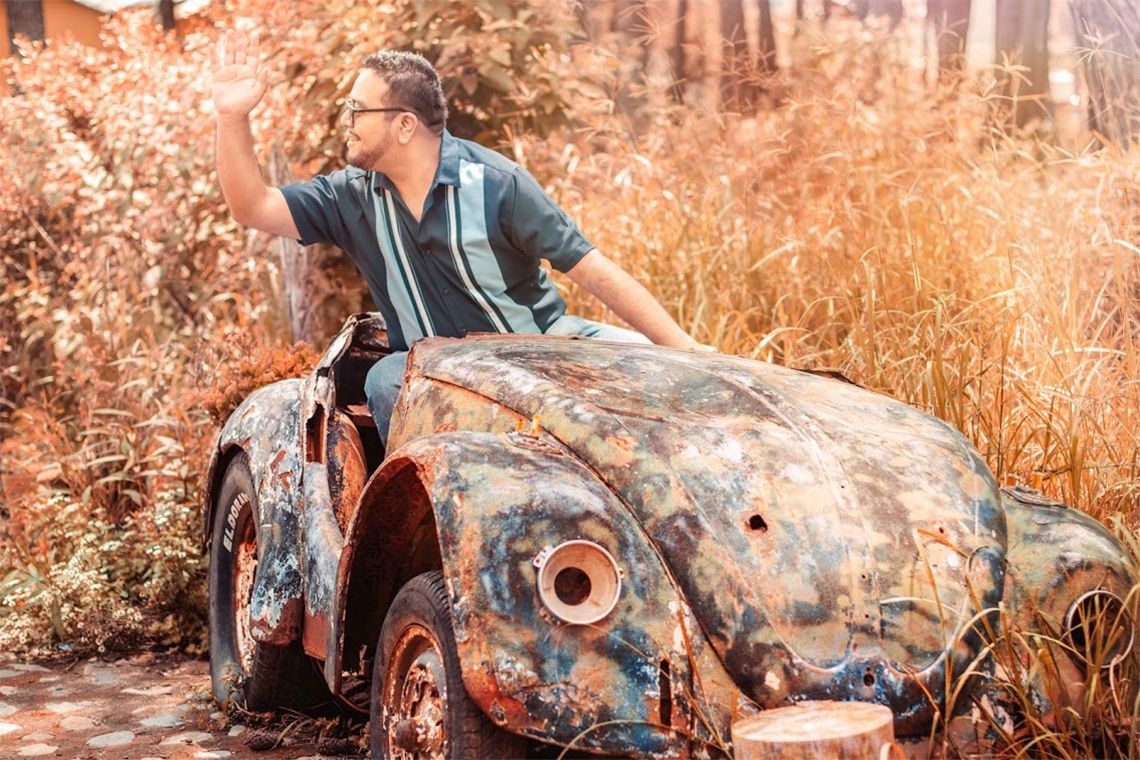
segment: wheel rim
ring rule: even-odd
[[[440,647],[434,636],[423,626],[412,624],[403,631],[393,650],[384,675],[384,697],[383,702],[385,734],[390,757],[424,759],[446,758],[449,743],[446,729],[447,703],[446,677]]]
[[[250,609],[255,576],[258,563],[254,520],[245,520],[234,546],[234,587],[233,591],[235,626],[235,643],[237,658],[244,676],[249,676],[253,667],[255,644],[250,627]]]

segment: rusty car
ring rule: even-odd
[[[1056,667],[1071,691],[1083,688],[1087,671],[1134,656],[1128,598],[1137,576],[1133,557],[1111,532],[1085,514],[1025,489],[1002,489],[976,449],[954,428],[931,415],[837,377],[726,355],[544,335],[493,335],[424,339],[413,345],[387,441],[380,441],[363,395],[364,374],[389,349],[383,323],[374,313],[351,317],[308,377],[280,381],[251,393],[220,430],[207,478],[204,536],[209,551],[210,659],[214,696],[258,710],[340,699],[370,710],[372,754],[384,757],[518,757],[541,743],[614,756],[665,757],[732,756],[732,723],[740,716],[805,700],[863,701],[889,706],[899,742],[925,740],[943,715],[977,710],[984,678],[960,687],[959,675],[984,667],[986,617],[1006,609],[1031,629],[1048,628],[1059,644]],[[1024,685],[1044,712],[1061,712],[1060,697],[1027,672]],[[1085,656],[1096,630],[1111,625],[1116,632],[1099,661]]]

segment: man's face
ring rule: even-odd
[[[397,112],[377,112],[357,113],[353,124],[347,109],[341,118],[341,126],[345,129],[347,162],[351,165],[365,170],[385,171],[399,154],[399,143],[396,137],[395,121],[401,114]],[[359,74],[347,99],[348,105],[357,108],[382,108],[397,106],[387,102],[388,86],[381,76],[369,69]]]

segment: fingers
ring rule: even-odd
[[[212,59],[213,71],[216,72],[226,65],[226,56],[229,45],[229,34],[227,31],[215,44]]]
[[[230,65],[247,66],[257,69],[260,56],[260,30],[256,29],[248,33],[244,29],[228,30],[215,47],[215,54],[213,59],[214,71]]]
[[[239,29],[233,35],[234,44],[233,47],[233,58],[232,63],[239,66],[246,65],[247,59],[247,53],[249,41],[248,36],[244,31]]]

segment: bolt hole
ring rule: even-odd
[[[752,515],[749,519],[749,526],[752,530],[756,530],[766,532],[768,527],[762,516],[758,515]]]
[[[866,687],[870,687],[874,685],[875,679],[873,675],[868,672],[864,677],[863,681]]]
[[[567,567],[560,571],[554,579],[554,592],[558,599],[569,606],[576,606],[582,603],[589,597],[592,587],[589,575],[581,569],[576,567]]]

